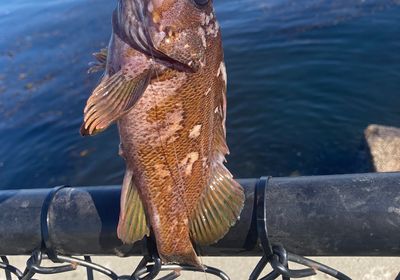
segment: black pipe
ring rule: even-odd
[[[267,182],[266,204],[267,222],[270,240],[274,244],[281,243],[290,252],[301,255],[328,256],[400,256],[400,173],[371,173],[344,175],[283,178],[270,178]],[[52,189],[18,190],[0,190],[0,255],[18,255],[31,254],[33,250],[42,247],[42,233],[48,231],[47,245],[59,254],[74,255],[142,255],[143,244],[139,242],[132,246],[122,245],[116,235],[116,227],[118,219],[120,187],[115,186],[63,188],[55,193],[48,208],[48,213],[43,213],[43,204]],[[259,179],[239,179],[246,192],[246,203],[240,220],[221,241],[211,246],[198,248],[200,255],[234,256],[242,255],[262,255],[258,242],[254,209],[255,186]],[[49,220],[41,225],[41,214]]]

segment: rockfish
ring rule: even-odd
[[[155,238],[158,252],[164,263],[177,263],[201,266],[192,243],[203,245],[214,243],[223,237],[238,218],[243,207],[244,191],[224,165],[225,155],[229,153],[226,141],[226,71],[224,62],[220,28],[215,16],[211,0],[119,0],[112,19],[113,30],[108,50],[97,54],[100,64],[96,65],[94,70],[98,70],[104,62],[105,71],[101,81],[88,99],[84,112],[84,121],[81,128],[81,135],[92,135],[106,129],[112,122],[117,122],[120,136],[120,155],[125,159],[126,167],[121,196],[121,209],[117,233],[122,242],[129,244],[141,239],[151,231]]]

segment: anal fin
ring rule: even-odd
[[[121,197],[121,207],[119,221],[117,231],[118,238],[125,244],[132,244],[137,241],[142,239],[145,235],[149,236],[149,230],[144,209],[143,204],[141,200],[137,189],[133,182],[132,177],[132,172],[127,168],[125,175],[122,188]]]
[[[196,244],[203,245],[208,245],[216,242],[224,236],[232,225],[237,221],[244,204],[244,193],[242,187],[233,179],[231,174],[222,163],[215,165],[213,172],[213,176],[208,187],[205,190],[197,205],[189,222],[191,237]]]

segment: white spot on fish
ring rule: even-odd
[[[155,216],[154,214],[154,222],[156,226],[159,226],[160,224],[160,216],[156,214]]]
[[[201,25],[205,25],[206,19],[206,14],[204,13],[203,12],[200,16],[200,21]]]
[[[208,25],[206,27],[206,34],[208,35],[212,35],[213,37],[217,37],[219,30],[219,26],[218,22],[214,22],[216,23]]]
[[[224,134],[226,137],[226,117],[227,103],[225,91],[223,88],[221,93],[223,97],[222,110],[221,114],[223,118],[222,123]],[[226,71],[225,74],[226,76]],[[226,84],[226,81],[225,82]]]
[[[218,35],[219,31],[219,25],[217,21],[213,18],[215,17],[213,13],[211,13],[208,15],[207,16],[204,12],[200,15],[200,19],[201,27],[199,28],[203,27],[206,34],[215,37]]]
[[[194,139],[197,138],[200,134],[200,133],[202,125],[196,125],[190,130],[189,137],[190,138]]]
[[[182,124],[183,118],[183,111],[178,109],[173,112],[174,113],[168,114],[168,115],[166,119],[167,123],[167,125],[164,130],[165,131],[160,131],[161,136],[161,140],[165,139],[169,143],[173,142],[176,138],[172,139],[170,138],[175,137],[175,133],[179,130],[183,128]]]
[[[180,167],[182,168],[186,176],[188,176],[191,174],[194,162],[195,162],[199,159],[199,155],[198,152],[190,152],[180,163]]]
[[[176,94],[176,90],[186,81],[187,77],[186,73],[177,73],[177,76],[167,81],[155,81],[150,84],[136,106],[130,112],[124,120],[124,125],[129,125],[129,130],[134,131],[140,130],[142,133],[133,133],[129,135],[129,141],[137,141],[138,145],[143,145],[155,147],[172,143],[179,137],[179,130],[183,128],[183,104],[178,102],[174,104],[174,108],[170,108],[163,116],[161,119],[154,120],[149,116],[158,110],[157,104],[164,104],[166,99],[167,100]]]
[[[152,13],[154,9],[153,3],[154,2],[150,1],[147,7],[148,11],[151,13]]]
[[[205,24],[208,25],[211,19],[211,18],[208,14],[205,19]]]
[[[205,93],[204,95],[207,96],[211,91],[211,87],[209,87]]]
[[[205,36],[206,34],[203,28],[202,27],[198,27],[198,34],[200,37],[201,38],[203,47],[206,48],[207,46],[206,40],[206,36]]]
[[[165,119],[152,123],[151,122],[147,124],[147,129],[149,130],[149,134],[147,134],[147,141],[146,141],[149,145],[157,147],[158,146],[173,143],[178,137],[177,132],[183,128],[183,112],[181,106],[183,105],[177,102],[177,106],[175,110],[166,114]],[[154,137],[153,141],[148,137]]]
[[[119,148],[118,152],[119,156],[123,157],[124,159],[124,154],[123,150],[122,143],[119,144]]]
[[[155,8],[157,8],[161,6],[164,0],[151,0],[151,1],[153,4]]]
[[[206,56],[204,56],[203,59],[202,58],[199,62],[202,68],[203,67],[206,65]]]
[[[211,13],[208,15],[204,13],[203,12],[200,16],[200,21],[201,25],[206,26],[208,26],[213,19],[214,19],[214,15],[215,14]]]
[[[154,165],[155,171],[155,173],[161,178],[159,179],[164,179],[168,177],[170,174],[170,172],[168,172],[163,164],[160,164],[158,163]]]
[[[207,166],[207,157],[203,157],[202,160],[202,164],[203,168],[206,168]]]
[[[214,27],[216,31],[215,38],[217,36],[219,29],[219,24],[216,20],[215,25]]]
[[[166,33],[163,31],[159,31],[161,32],[156,32],[153,38],[153,42],[155,46],[155,47],[159,47],[159,46],[166,36]]]
[[[227,77],[225,63],[222,61],[220,64],[220,65],[217,72],[217,76],[220,76],[218,75],[222,74],[223,81],[224,81],[226,86],[227,82]]]

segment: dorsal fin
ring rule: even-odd
[[[94,62],[90,62],[89,64],[90,68],[88,69],[88,73],[94,73],[96,72],[105,70],[107,61],[108,50],[107,48],[103,48],[98,52],[93,53],[93,55],[96,59],[98,61]]]

